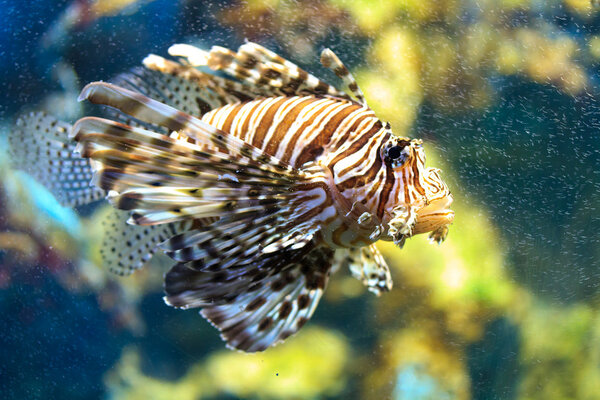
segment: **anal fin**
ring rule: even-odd
[[[129,275],[144,266],[158,249],[158,244],[174,234],[175,228],[174,224],[168,224],[148,226],[140,226],[127,224],[129,213],[111,207],[109,213],[102,221],[104,234],[100,251],[104,266],[110,271],[118,275]]]
[[[198,219],[181,223],[140,226],[127,223],[129,212],[116,209],[111,207],[109,212],[102,220],[104,231],[100,252],[102,257],[104,267],[115,274],[123,276],[131,274],[145,265],[160,248],[160,243],[175,235],[184,233],[191,229],[195,229],[215,223],[218,219]]]

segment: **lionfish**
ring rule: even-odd
[[[106,197],[118,211],[109,220],[108,235],[103,246],[103,255],[110,269],[125,276],[143,265],[159,247],[177,263],[165,274],[165,303],[178,308],[200,308],[203,316],[218,328],[229,347],[249,352],[262,351],[296,333],[311,317],[327,285],[330,274],[343,264],[376,295],[393,288],[389,268],[374,244],[379,240],[392,241],[401,247],[409,236],[429,232],[432,242],[442,243],[453,219],[452,195],[435,168],[426,168],[422,141],[393,135],[390,124],[377,119],[351,73],[330,49],[323,50],[320,62],[343,80],[346,90],[340,90],[258,44],[246,43],[236,52],[217,46],[208,51],[182,44],[172,46],[168,53],[181,59],[177,62],[149,54],[143,66],[117,77],[112,83],[96,82],[86,85],[79,99],[108,106],[109,118],[84,117],[71,126],[39,112],[20,120],[12,142],[16,159],[25,160],[35,156],[42,167],[33,172],[69,205],[81,205]],[[126,225],[123,213],[130,217]]]

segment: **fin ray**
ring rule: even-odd
[[[249,42],[239,47],[237,52],[218,46],[214,46],[207,52],[192,46],[183,44],[172,45],[168,52],[174,56],[184,57],[192,66],[207,66],[216,71],[220,70],[239,80],[252,90],[267,96],[314,94],[321,95],[328,95],[345,99],[352,99],[349,95],[339,90],[300,68],[294,63],[255,43]]]
[[[373,293],[378,296],[392,289],[393,283],[389,268],[385,260],[382,255],[374,244],[357,249],[352,249],[348,250],[349,258],[348,265],[353,276],[360,281]]]
[[[282,341],[298,331],[312,315],[326,286],[330,272],[333,250],[316,246],[312,243],[302,249],[289,249],[278,255],[265,255],[253,263],[215,271],[197,271],[181,263],[174,266],[165,279],[166,302],[173,306],[185,308],[202,307],[201,314],[220,330],[222,337],[230,347],[250,352],[261,351]]]

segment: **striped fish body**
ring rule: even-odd
[[[306,190],[322,191],[309,205],[315,211],[304,217],[317,219],[320,225],[319,236],[326,245],[335,248],[355,248],[370,245],[379,239],[392,240],[399,244],[414,234],[433,232],[432,240],[440,242],[446,233],[446,228],[453,218],[453,213],[449,208],[453,198],[435,168],[425,168],[425,156],[420,140],[409,140],[395,137],[388,126],[378,119],[373,111],[364,104],[329,96],[279,96],[231,104],[208,112],[201,118],[204,122],[233,135],[299,170],[311,164],[321,167]],[[395,229],[393,221],[398,214],[395,210],[408,210],[408,217],[401,216],[401,226],[406,218],[415,220],[409,230]],[[405,161],[395,168],[386,153],[393,147],[404,151]],[[416,218],[417,212],[421,214],[420,220]]]
[[[234,136],[299,169],[310,169],[310,165],[319,166],[318,171],[308,184],[298,186],[297,190],[304,190],[313,192],[310,208],[314,211],[295,222],[304,223],[309,218],[316,219],[321,227],[318,237],[332,248],[351,248],[368,246],[379,238],[372,235],[377,228],[375,221],[383,217],[383,208],[378,216],[369,223],[356,223],[360,216],[377,203],[377,171],[381,168],[381,164],[370,162],[379,158],[377,152],[390,133],[370,109],[353,101],[330,97],[316,96],[279,96],[233,104],[213,110],[202,117],[203,121]]]

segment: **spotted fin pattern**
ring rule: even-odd
[[[165,77],[166,81],[173,79],[172,83],[173,91],[178,93],[185,100],[202,104],[200,108],[210,107],[212,109],[237,102],[249,100],[259,97],[267,97],[272,94],[266,89],[262,89],[223,77],[206,73],[188,65],[169,60],[154,54],[150,54],[143,61],[145,67],[160,74]],[[169,105],[173,104],[163,101]],[[201,115],[193,113],[189,112],[194,115]],[[183,111],[188,112],[183,107]]]
[[[351,272],[354,277],[359,280],[373,293],[380,297],[382,292],[386,292],[392,290],[393,282],[389,268],[385,260],[375,245],[373,244],[369,246],[356,249],[352,249],[348,250],[349,256],[348,265]]]
[[[201,116],[210,110],[251,98],[254,98],[236,92],[230,93],[220,85],[226,79],[206,74],[193,68],[187,67],[154,55],[150,55],[144,60],[144,64],[150,67],[137,67],[128,72],[119,75],[110,82],[116,85],[137,92],[194,116]],[[147,123],[137,120],[137,124],[131,124],[133,117],[112,108],[114,114],[122,115],[118,120],[129,125],[150,128]]]
[[[112,208],[109,214],[102,222],[104,233],[100,251],[104,266],[114,273],[122,276],[129,275],[144,266],[158,249],[158,244],[174,234],[176,227],[172,224],[168,224],[148,226],[140,226],[127,224],[128,212]]]
[[[211,110],[230,104],[255,98],[259,95],[268,96],[268,93],[254,90],[240,83],[224,78],[205,73],[191,67],[168,60],[156,55],[151,54],[144,59],[144,67],[137,67],[112,79],[110,83],[141,94],[191,115],[199,117]],[[140,127],[165,134],[169,134],[168,130],[164,127],[145,122],[115,108],[106,108],[103,114],[107,117],[134,127]]]
[[[72,125],[60,121],[53,117],[42,112],[33,112],[19,118],[9,137],[11,158],[14,166],[29,173],[55,196],[62,205],[72,207],[90,203],[104,197],[105,192],[89,184],[93,173],[90,161],[74,153],[75,143],[69,140],[68,134]]]
[[[185,308],[202,307],[201,314],[220,330],[222,338],[226,341],[229,347],[249,352],[261,351],[284,340],[298,331],[312,315],[327,284],[334,250],[323,247],[316,247],[313,242],[300,249],[287,249],[275,254],[265,254],[253,262],[233,266],[215,271],[198,271],[183,263],[176,264],[167,274],[165,278],[166,303],[176,307]]]
[[[175,224],[166,224],[141,226],[125,223],[129,217],[129,212],[111,208],[110,212],[102,222],[104,233],[100,252],[105,266],[113,273],[123,276],[131,274],[145,265],[160,248],[159,244],[165,241],[174,235],[181,234],[190,230],[206,227],[219,220],[215,218],[198,219]]]

